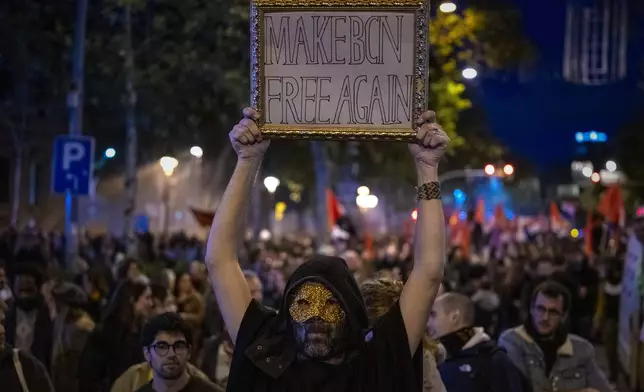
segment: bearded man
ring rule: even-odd
[[[418,175],[418,214],[414,255],[414,267],[398,301],[370,331],[363,300],[356,282],[344,260],[334,257],[316,256],[304,263],[295,271],[286,285],[281,306],[277,313],[264,308],[252,298],[237,259],[237,247],[243,239],[245,210],[248,206],[254,181],[269,143],[264,140],[256,124],[258,113],[252,109],[245,109],[243,120],[230,132],[230,139],[238,157],[238,163],[219,205],[210,234],[206,258],[210,278],[225,324],[235,346],[228,384],[228,391],[296,392],[391,391],[413,391],[422,389],[422,361],[414,362],[413,357],[418,352],[420,360],[422,354],[419,348],[431,307],[441,282],[445,257],[444,221],[437,171],[438,164],[450,139],[435,122],[435,114],[427,111],[418,121],[417,142],[409,145]]]

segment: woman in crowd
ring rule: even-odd
[[[365,303],[370,325],[373,326],[389,309],[400,297],[404,284],[400,281],[381,278],[379,279],[365,281],[361,286],[361,292]],[[446,392],[444,386],[437,369],[437,362],[444,360],[444,350],[426,334],[423,343],[423,362],[422,366],[423,378],[423,392]]]
[[[194,348],[193,354],[198,353],[202,335],[202,328],[204,317],[205,305],[203,296],[198,292],[193,283],[190,273],[184,273],[177,279],[175,291],[175,298],[178,311],[182,317],[192,329]]]
[[[105,310],[101,325],[90,336],[81,357],[79,369],[79,388],[83,391],[93,391],[97,392],[108,391],[115,379],[131,366],[144,360],[139,341],[140,330],[143,324],[150,314],[153,306],[151,290],[148,285],[135,281],[126,280],[120,283],[115,290]]]

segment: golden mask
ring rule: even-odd
[[[291,304],[289,308],[289,312],[293,320],[300,323],[304,322],[314,317],[318,317],[327,322],[338,324],[343,320],[345,314],[340,304],[329,289],[318,283],[307,282],[303,284],[298,288]]]

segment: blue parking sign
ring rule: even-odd
[[[73,195],[89,195],[91,184],[93,176],[94,152],[94,148],[95,142],[93,137],[83,136],[62,135],[55,138],[52,168],[52,188],[55,193],[64,194],[69,192]]]

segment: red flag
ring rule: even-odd
[[[561,223],[563,220],[561,213],[557,205],[554,201],[550,201],[550,216],[551,222],[553,225]]]
[[[621,216],[624,205],[622,192],[620,187],[615,185],[608,188],[602,193],[597,209],[601,214],[605,216],[607,221],[616,225],[620,223]]]
[[[507,219],[506,214],[505,216],[505,211],[502,204],[498,204],[495,208],[494,215],[494,223],[497,228],[502,228],[506,227]]]
[[[481,198],[479,199],[478,199],[476,208],[475,213],[474,221],[482,225],[485,223],[485,204],[484,200]]]
[[[206,228],[211,226],[214,219],[215,213],[217,211],[209,211],[196,209],[191,206],[190,210],[200,226]]]
[[[332,189],[327,189],[327,201],[326,199],[327,205],[328,221],[329,229],[333,228],[341,215],[340,209],[340,205]]]

